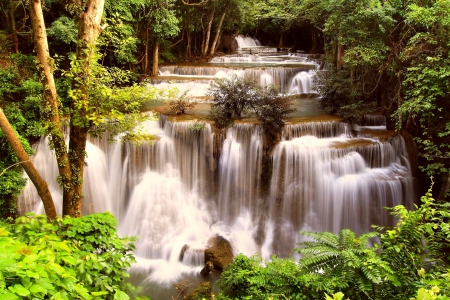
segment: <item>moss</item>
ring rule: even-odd
[[[188,294],[185,298],[185,300],[191,300],[212,299],[211,286],[210,282],[202,282],[198,287]]]

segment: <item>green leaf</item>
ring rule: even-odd
[[[15,292],[21,296],[28,296],[30,293],[30,291],[20,284],[15,284],[14,287]]]
[[[36,284],[35,284],[30,287],[30,292],[34,294],[40,293],[45,294],[47,294],[47,289],[46,289],[40,285]]]
[[[129,300],[130,298],[127,294],[122,291],[118,290],[117,290],[114,295],[114,300]]]
[[[12,293],[8,293],[6,294],[0,294],[0,300],[10,300],[21,299],[18,296]]]

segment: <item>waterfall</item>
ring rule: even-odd
[[[240,35],[238,35],[235,39],[238,45],[239,50],[240,49],[248,47],[252,47],[261,46],[261,44],[258,40],[253,38]]]
[[[150,144],[139,145],[120,141],[110,144],[107,136],[102,139],[93,138],[88,141],[85,176],[83,212],[90,213],[108,210],[118,218],[120,236],[138,236],[135,253],[138,263],[130,270],[134,277],[151,284],[152,294],[163,286],[170,290],[170,284],[187,276],[196,277],[204,262],[204,252],[209,238],[218,234],[229,240],[235,253],[258,254],[268,260],[273,252],[284,257],[300,240],[299,230],[338,231],[343,228],[349,228],[359,233],[370,231],[372,224],[392,225],[394,221],[383,207],[403,204],[411,207],[414,200],[412,181],[404,142],[401,136],[393,134],[388,138],[355,133],[348,124],[337,121],[309,122],[286,125],[282,133],[281,141],[272,152],[272,176],[267,194],[260,194],[263,150],[263,128],[257,125],[241,123],[234,125],[227,130],[220,148],[220,157],[214,157],[213,142],[215,134],[208,123],[203,130],[190,129],[192,122],[170,122],[162,115],[159,120],[147,121],[142,125],[143,130],[159,137]],[[61,213],[61,193],[56,182],[57,168],[54,154],[47,148],[48,140],[44,136],[37,145],[33,162],[47,181]],[[28,183],[19,200],[20,213],[33,210],[43,214],[43,209],[33,185]]]
[[[137,236],[135,256],[138,262],[130,269],[131,281],[144,287],[144,291],[154,299],[163,300],[178,296],[172,284],[186,278],[198,281],[204,280],[198,275],[204,264],[204,253],[210,238],[219,235],[229,241],[235,254],[242,253],[249,256],[257,254],[267,261],[274,254],[286,257],[302,238],[299,234],[301,230],[338,232],[345,227],[360,233],[371,231],[371,224],[392,225],[395,221],[383,207],[403,204],[411,209],[415,199],[413,184],[405,143],[401,136],[386,130],[386,120],[380,115],[366,115],[362,125],[350,125],[333,116],[327,115],[318,108],[316,98],[297,97],[294,102],[297,111],[283,128],[278,144],[269,149],[263,128],[250,119],[244,119],[223,131],[216,130],[207,122],[202,130],[191,129],[194,121],[170,121],[164,116],[141,123],[142,130],[157,137],[152,143],[136,144],[121,141],[119,136],[114,143],[109,143],[110,137],[88,139],[84,185],[83,214],[109,211],[118,219],[120,236]],[[151,84],[161,88],[175,86],[193,96],[204,96],[217,78],[230,78],[235,75],[253,78],[263,86],[274,85],[281,94],[314,94],[313,84],[317,63],[310,60],[318,57],[300,54],[276,55],[272,53],[246,54],[240,53],[193,66],[165,66],[160,68],[160,76],[151,79]],[[35,146],[36,153],[32,161],[50,187],[59,215],[62,210],[62,193],[56,181],[58,174],[54,153],[48,148],[48,137],[43,137]],[[29,181],[18,201],[19,213],[34,211],[44,213],[41,202],[33,185]],[[201,110],[210,104],[201,102],[187,118],[204,117],[207,113]],[[237,36],[242,48],[259,45],[256,40]]]
[[[228,68],[224,67],[203,67],[181,66],[167,66],[160,69],[162,76],[149,80],[153,85],[159,88],[167,88],[171,86],[176,86],[181,92],[188,91],[191,96],[202,96],[206,94],[207,90],[213,83],[213,79],[224,78],[230,79],[233,76],[245,77],[255,79],[262,85],[265,86],[272,84],[282,93],[297,94],[307,94],[316,92],[312,88],[315,71],[311,70],[311,66],[302,66],[280,67],[275,66],[262,68],[254,67],[253,68],[243,67]]]

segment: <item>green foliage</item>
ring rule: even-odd
[[[398,126],[406,126],[417,131],[416,140],[420,149],[420,154],[428,161],[425,169],[429,176],[440,174],[448,175],[450,169],[449,156],[450,144],[449,139],[450,117],[448,106],[450,87],[449,81],[450,75],[449,41],[450,37],[450,2],[445,0],[439,0],[430,5],[411,4],[406,11],[405,22],[414,30],[414,34],[410,37],[402,55],[404,61],[410,62],[408,67],[405,71],[405,79],[403,83],[405,98],[396,113],[399,121]]]
[[[291,104],[291,100],[278,95],[277,90],[273,87],[269,87],[265,88],[257,84],[255,80],[244,77],[233,76],[231,79],[221,79],[216,81],[216,85],[209,90],[208,95],[213,97],[213,101],[210,112],[210,117],[215,120],[217,127],[222,128],[228,126],[235,120],[240,118],[244,113],[253,113],[262,123],[265,130],[273,134],[278,133],[281,129],[288,114],[295,110],[290,108]]]
[[[399,221],[394,228],[376,227],[378,231],[364,234],[358,237],[352,231],[345,229],[338,234],[327,232],[303,232],[310,240],[299,244],[298,248],[293,250],[302,255],[297,263],[290,258],[284,259],[273,257],[270,262],[262,262],[256,257],[248,258],[241,254],[235,257],[234,261],[224,271],[219,281],[221,292],[219,299],[292,299],[343,299],[344,295],[350,299],[422,299],[449,299],[450,291],[448,248],[450,250],[450,227],[448,220],[450,216],[450,203],[437,203],[431,198],[431,189],[422,199],[422,205],[415,210],[411,211],[402,206],[397,206],[391,209]],[[369,240],[379,237],[379,244],[368,245]]]
[[[21,142],[25,149],[30,154],[34,153],[28,141],[37,138],[43,134],[44,129],[40,121],[40,100],[42,93],[42,86],[38,81],[35,75],[35,69],[33,57],[17,54],[7,56],[2,59],[2,68],[0,68],[0,105],[12,126],[16,131]],[[16,205],[15,202],[16,198],[20,193],[26,182],[22,177],[22,169],[18,163],[18,161],[2,132],[0,130],[0,174],[0,216],[4,217],[15,216]]]
[[[384,289],[386,284],[394,283],[396,279],[392,270],[387,262],[382,260],[376,252],[376,248],[368,248],[368,243],[369,239],[377,237],[379,233],[373,232],[364,234],[358,237],[350,230],[344,229],[338,235],[327,232],[316,233],[310,232],[302,233],[315,241],[303,242],[299,244],[299,248],[295,249],[299,254],[303,255],[299,262],[300,266],[305,273],[316,273],[321,275],[317,277],[316,286],[325,292],[330,293],[341,291],[353,299],[364,299],[366,294],[376,295],[377,299],[385,299]]]
[[[40,216],[32,214],[17,218],[15,224],[8,228],[0,227],[0,299],[126,299],[130,299],[126,292],[130,292],[134,289],[126,280],[128,276],[127,268],[135,261],[131,252],[134,248],[133,239],[119,238],[116,231],[116,222],[113,216],[108,213],[90,215],[79,218],[66,218],[48,222],[45,216]]]
[[[61,16],[61,17],[54,21],[51,25],[47,30],[48,36],[54,39],[56,44],[60,44],[69,46],[74,47],[76,44],[78,29],[73,19],[71,19],[65,16]]]
[[[121,132],[132,130],[138,123],[146,119],[146,115],[140,112],[142,105],[156,98],[157,92],[157,88],[150,88],[137,84],[132,84],[133,77],[133,73],[116,68],[106,68],[98,63],[100,55],[92,55],[88,58],[91,69],[90,73],[86,75],[86,69],[83,67],[86,62],[72,57],[71,66],[70,70],[63,74],[71,80],[73,88],[68,91],[68,95],[71,99],[73,105],[69,111],[71,118],[71,122],[77,126],[85,127],[89,128],[91,134],[98,137],[107,131],[113,136]],[[86,99],[84,91],[89,90],[89,99]]]
[[[239,253],[234,259],[233,263],[226,267],[219,280],[219,285],[221,292],[220,300],[222,296],[230,299],[250,299],[254,300],[277,299],[318,299],[322,294],[318,294],[311,286],[316,276],[301,276],[301,271],[298,267],[297,263],[292,259],[283,259],[273,256],[270,262],[263,262],[257,257],[253,257],[249,258]]]
[[[187,127],[191,130],[198,131],[205,129],[206,125],[206,123],[204,122],[199,121],[196,119],[194,119],[192,124],[191,124]]]

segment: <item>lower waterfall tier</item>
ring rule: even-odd
[[[209,238],[218,235],[229,241],[234,253],[257,254],[268,260],[273,253],[285,257],[301,238],[299,230],[338,232],[345,227],[360,233],[370,231],[372,224],[388,225],[394,222],[384,207],[402,204],[411,207],[414,200],[413,181],[404,142],[401,136],[392,134],[379,138],[365,133],[360,136],[346,124],[335,120],[285,125],[281,140],[272,151],[269,166],[264,165],[264,135],[261,127],[253,124],[235,124],[218,138],[218,133],[208,123],[202,130],[192,130],[192,122],[171,122],[161,115],[160,120],[148,121],[142,125],[146,131],[160,137],[151,144],[136,145],[119,141],[111,144],[105,139],[90,139],[87,151],[83,209],[85,213],[111,211],[118,220],[121,236],[138,236],[136,255],[139,261],[133,268],[135,276],[151,282],[172,283],[189,274],[197,274],[204,265],[203,257]],[[43,138],[36,146],[35,165],[48,182],[55,199],[62,201],[59,187],[56,182],[57,168],[53,153],[48,148],[48,138]],[[43,214],[43,209],[34,187],[29,183],[18,201],[22,213],[33,210]],[[268,169],[271,176],[265,183],[262,179]],[[215,141],[220,141],[220,149],[214,149]],[[61,213],[61,203],[56,205]]]

